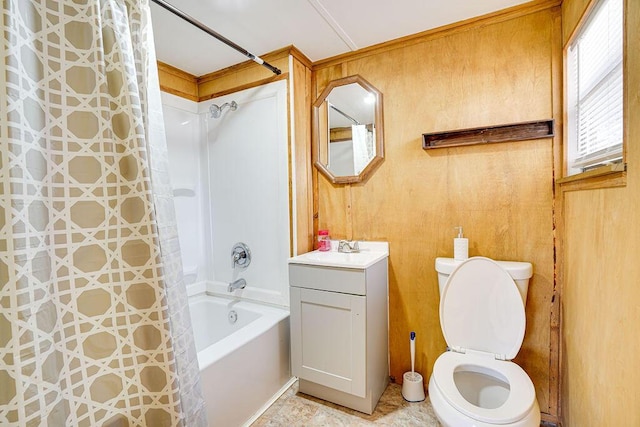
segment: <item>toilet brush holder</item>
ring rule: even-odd
[[[416,333],[411,331],[410,337],[411,372],[404,372],[403,379],[402,394],[405,400],[412,402],[417,402],[425,400],[425,396],[423,378],[421,374],[415,372],[415,343]]]
[[[402,393],[404,399],[410,402],[419,402],[425,400],[425,395],[423,379],[422,375],[416,372],[405,372],[403,376]]]

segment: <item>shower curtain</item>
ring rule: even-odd
[[[0,426],[202,426],[206,424],[195,351],[190,325],[171,196],[148,0],[2,0],[0,59]]]
[[[359,175],[375,155],[373,144],[373,132],[367,129],[367,125],[352,125],[352,140],[354,164],[354,171],[355,175]]]

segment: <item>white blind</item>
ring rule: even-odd
[[[569,142],[572,146],[569,152],[569,169],[575,173],[605,163],[622,159],[623,129],[623,0],[603,0],[596,6],[582,30],[569,47],[567,56],[568,66],[567,80],[570,134]]]

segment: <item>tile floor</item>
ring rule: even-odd
[[[401,393],[401,386],[397,384],[390,384],[383,394],[373,414],[369,415],[353,410],[298,392],[298,383],[296,382],[259,418],[250,427],[285,426],[355,426],[409,426],[436,427],[440,426],[434,413],[428,398],[423,402],[411,403],[404,400]]]

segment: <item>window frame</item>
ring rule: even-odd
[[[569,141],[569,107],[568,103],[570,98],[568,94],[569,88],[568,82],[569,54],[569,48],[582,33],[593,13],[603,0],[591,0],[585,10],[578,23],[567,40],[563,47],[563,123],[562,166],[561,176],[555,183],[562,185],[569,184],[579,190],[582,182],[587,188],[617,187],[626,185],[627,157],[628,131],[628,119],[627,82],[628,78],[627,59],[627,0],[622,0],[623,16],[622,31],[622,162],[602,165],[583,172],[569,174],[569,152],[577,141]]]

